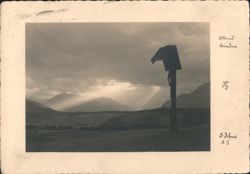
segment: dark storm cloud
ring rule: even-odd
[[[134,84],[152,85],[167,86],[167,81],[162,62],[157,62],[152,66],[150,59],[159,47],[171,44],[177,45],[177,46],[183,69],[177,73],[180,91],[188,91],[209,80],[209,23],[71,23],[49,24],[26,24],[26,67],[27,83],[27,87],[30,91],[37,89],[34,95],[39,95],[39,91],[37,88],[44,89],[48,91],[66,91],[76,87],[80,91],[84,91],[96,83],[96,79],[114,79],[118,81],[123,81],[130,82]]]

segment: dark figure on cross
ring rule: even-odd
[[[168,80],[169,86],[171,86],[171,82],[173,78],[173,74],[172,71],[169,71],[168,76]]]

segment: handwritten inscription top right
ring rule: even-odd
[[[232,48],[238,48],[236,47],[238,46],[233,43],[235,39],[235,35],[228,36],[222,35],[218,37],[218,38],[220,42],[219,47],[222,48],[230,48],[234,49]]]

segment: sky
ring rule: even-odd
[[[150,60],[157,50],[161,47],[167,45],[176,45],[182,66],[182,70],[177,70],[177,95],[191,92],[200,85],[210,80],[210,36],[209,23],[171,23],[165,22],[163,23],[32,23],[26,24],[26,94],[28,98],[33,98],[39,100],[48,99],[60,93],[77,93],[82,96],[92,98],[104,97],[111,98],[125,105],[132,106],[134,110],[158,108],[167,100],[170,98],[169,94],[170,90],[167,80],[167,73],[164,69],[163,62],[159,61],[152,64]]]

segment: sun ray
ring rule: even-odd
[[[160,90],[160,87],[156,86],[154,86],[151,90],[144,95],[143,98],[142,98],[139,100],[134,108],[134,110],[141,110],[150,100],[150,99],[154,98],[152,97],[156,95],[155,94]]]

